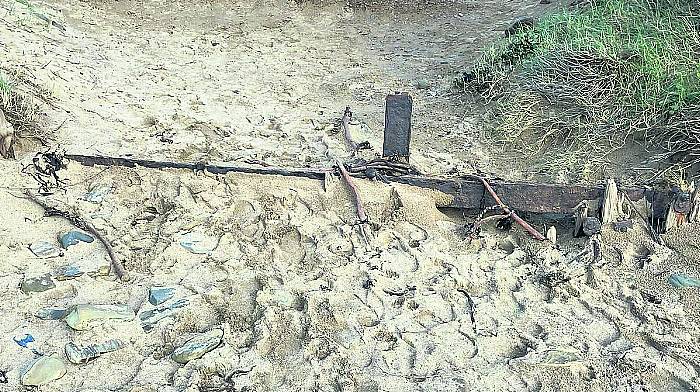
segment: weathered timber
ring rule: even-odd
[[[490,184],[505,204],[513,210],[540,213],[548,212],[552,213],[573,214],[578,204],[583,200],[594,200],[602,197],[606,188],[602,186],[587,186],[510,182],[489,180]],[[202,163],[186,163],[127,158],[104,157],[69,154],[64,158],[89,166],[112,166],[181,169],[205,171],[215,174],[223,174],[235,172],[242,173],[301,177],[320,180],[324,180],[325,176],[337,172],[332,168],[285,168],[269,166],[214,165]],[[449,179],[437,177],[414,175],[384,176],[387,181],[436,190],[451,196],[446,202],[437,207],[468,209],[479,209],[495,205],[496,201],[486,191],[481,181],[470,178],[461,178]],[[669,200],[668,192],[642,188],[622,188],[626,196],[634,202],[644,199],[651,205],[657,216],[665,215]]]
[[[385,124],[383,150],[383,157],[388,158],[398,158],[408,163],[410,152],[412,101],[411,96],[405,93],[397,93],[386,96],[385,114]]]

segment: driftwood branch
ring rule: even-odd
[[[526,231],[530,234],[536,239],[540,241],[544,241],[548,239],[528,223],[518,216],[516,212],[512,210],[502,201],[498,195],[487,181],[483,177],[475,176],[471,177],[477,178],[481,181],[484,187],[491,196],[496,202],[499,207],[504,211],[506,215],[510,217],[517,223]]]
[[[110,259],[111,265],[111,269],[119,279],[126,281],[129,279],[128,274],[119,259],[116,255],[111,245],[97,229],[88,221],[73,211],[65,211],[49,205],[30,191],[26,189],[25,194],[27,198],[43,208],[46,216],[59,216],[67,220],[72,224],[80,229],[87,231],[100,241],[106,250]]]
[[[360,223],[367,223],[368,219],[360,198],[359,192],[356,186],[353,182],[352,178],[344,166],[343,163],[338,160],[336,160],[337,165],[341,175],[341,177],[348,187],[353,195],[354,200],[358,216]]]

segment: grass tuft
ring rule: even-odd
[[[522,30],[487,49],[472,71],[465,74],[460,83],[465,90],[476,93],[493,102],[492,118],[498,126],[488,135],[494,141],[546,157],[551,166],[565,165],[586,169],[604,163],[606,156],[635,140],[658,153],[654,159],[667,163],[681,163],[687,166],[700,161],[700,7],[696,0],[599,0],[582,9],[568,9],[544,17],[532,28]]]

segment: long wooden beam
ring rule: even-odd
[[[588,186],[511,182],[488,180],[504,203],[514,210],[536,213],[553,213],[572,214],[575,207],[583,200],[592,200],[601,198],[604,192],[604,186]],[[225,174],[230,172],[301,177],[322,180],[325,176],[336,172],[331,168],[286,168],[270,166],[214,165],[199,163],[186,163],[119,157],[111,157],[68,154],[65,158],[89,166],[97,165],[110,166],[183,169],[207,171],[216,174]],[[449,179],[437,177],[413,175],[387,176],[388,181],[437,190],[452,197],[450,201],[441,206],[464,209],[480,209],[486,206],[494,205],[495,201],[485,190],[481,181],[469,178]],[[656,216],[663,216],[670,200],[668,192],[654,190],[647,188],[634,187],[623,189],[632,201],[644,199],[651,204]]]

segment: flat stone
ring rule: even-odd
[[[43,356],[36,359],[30,364],[28,368],[21,376],[21,383],[26,386],[39,386],[47,384],[52,381],[59,379],[65,375],[67,371],[65,364],[62,360],[54,356]]]
[[[35,312],[35,316],[40,319],[45,320],[59,320],[63,318],[67,315],[69,310],[66,308],[50,307],[46,307],[40,309]]]
[[[68,232],[61,235],[59,239],[62,248],[66,249],[70,246],[78,244],[80,242],[91,243],[95,240],[93,237],[85,233],[76,230],[72,230]]]
[[[135,316],[134,312],[126,305],[96,305],[83,304],[73,306],[64,319],[68,326],[75,330],[86,330],[98,323],[107,320],[112,320],[125,321],[132,320]]]
[[[148,332],[152,330],[159,321],[172,316],[182,308],[188,305],[189,301],[186,299],[181,299],[174,302],[167,306],[158,307],[147,311],[142,312],[139,316],[140,320],[141,320],[144,331]]]
[[[184,364],[192,360],[200,358],[220,345],[223,335],[223,331],[219,329],[216,329],[196,336],[188,341],[182,346],[176,349],[172,354],[172,359],[176,362]]]
[[[36,257],[43,258],[50,258],[59,257],[63,256],[63,252],[61,249],[50,243],[45,241],[40,241],[30,245],[29,249]]]
[[[56,287],[55,284],[51,278],[50,274],[46,274],[38,277],[27,278],[22,281],[20,288],[24,293],[39,292],[43,292]]]
[[[173,297],[175,293],[175,288],[171,287],[161,287],[155,286],[157,287],[152,287],[149,291],[149,302],[153,305],[159,305],[165,302]]]
[[[68,359],[71,363],[78,364],[85,363],[92,359],[94,359],[105,353],[116,351],[126,346],[121,340],[111,339],[103,343],[97,344],[93,344],[86,346],[79,346],[71,342],[65,346],[65,352]]]
[[[67,265],[61,267],[56,271],[55,275],[55,279],[61,281],[67,280],[74,279],[83,275],[84,273],[79,266],[75,265]]]
[[[675,288],[681,288],[700,287],[700,279],[693,278],[688,276],[684,274],[673,274],[668,277],[668,282]]]
[[[193,232],[182,235],[180,239],[180,245],[192,253],[197,254],[208,254],[214,250],[218,245],[217,239],[200,233]]]

